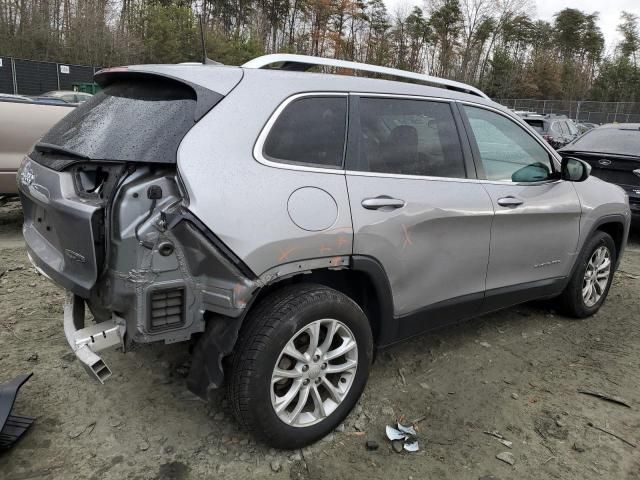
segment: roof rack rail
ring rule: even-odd
[[[249,61],[242,65],[243,68],[261,69],[277,63],[283,63],[278,69],[293,71],[305,71],[317,66],[327,66],[382,74],[415,80],[458,91],[473,94],[489,100],[489,98],[484,92],[470,85],[459,82],[403,70],[349,61],[319,57],[291,54],[270,54],[261,56]]]

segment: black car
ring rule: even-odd
[[[524,115],[523,120],[536,130],[551,146],[557,149],[560,148],[574,140],[580,133],[578,129],[573,121],[564,116],[540,115]]]
[[[558,151],[564,157],[575,157],[586,161],[592,166],[592,175],[621,187],[627,192],[631,209],[636,221],[640,218],[640,123],[628,123],[624,124],[607,124],[589,131]]]

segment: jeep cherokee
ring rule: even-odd
[[[533,299],[554,298],[566,314],[583,318],[596,312],[604,302],[627,241],[630,215],[624,190],[589,176],[589,165],[578,159],[561,157],[520,118],[469,85],[418,74],[357,63],[293,55],[269,55],[236,67],[205,65],[149,65],[104,69],[95,75],[103,90],[56,124],[25,159],[17,176],[25,215],[23,231],[29,257],[37,269],[69,292],[64,312],[64,331],[73,352],[101,383],[112,373],[97,353],[118,344],[126,351],[134,342],[194,342],[188,388],[204,398],[211,389],[226,385],[236,418],[268,444],[282,448],[297,448],[319,439],[338,426],[356,403],[367,381],[374,350],[428,330]],[[364,71],[414,82],[304,72],[314,66]]]

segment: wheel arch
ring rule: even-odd
[[[596,231],[601,231],[606,233],[610,235],[614,242],[616,249],[616,263],[620,256],[622,249],[623,251],[625,240],[625,230],[624,223],[619,220],[604,220],[604,222],[597,225],[595,229],[592,234]]]
[[[367,256],[351,256],[348,268],[339,269],[329,268],[319,268],[304,272],[297,273],[284,279],[276,280],[262,287],[252,304],[256,305],[263,298],[284,286],[299,283],[311,283],[320,284],[334,289],[348,296],[360,306],[369,320],[371,327],[375,346],[382,346],[392,343],[395,338],[397,328],[393,319],[393,300],[389,280],[383,267],[377,260]]]
[[[297,272],[284,278],[275,278],[261,287],[253,296],[241,316],[237,318],[232,318],[218,314],[208,315],[207,328],[194,347],[192,364],[187,381],[188,389],[205,399],[210,389],[222,387],[226,371],[222,360],[231,354],[238,340],[240,330],[245,327],[247,314],[269,295],[288,285],[299,283],[312,283],[324,285],[339,291],[352,299],[362,308],[370,323],[375,346],[380,347],[392,343],[397,337],[397,324],[394,320],[393,300],[389,281],[382,265],[375,259],[365,256],[352,256],[343,268],[325,267]]]
[[[606,215],[597,219],[591,226],[588,232],[581,241],[580,248],[578,253],[581,253],[589,239],[597,232],[601,231],[612,236],[616,250],[616,261],[615,268],[617,269],[626,245],[626,242],[629,229],[629,220],[622,214],[615,214],[611,215]],[[578,265],[578,261],[579,255],[576,255],[576,259],[567,278],[567,283],[573,275]]]

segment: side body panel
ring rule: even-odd
[[[266,274],[269,279],[296,271],[306,270],[308,266],[294,263],[303,260],[323,258],[327,262],[315,264],[320,267],[343,265],[345,260],[339,257],[352,253],[352,226],[345,178],[343,170],[329,170],[305,171],[285,165],[270,166],[259,162],[254,158],[254,145],[267,120],[283,101],[294,94],[290,84],[261,81],[262,75],[251,75],[247,72],[244,79],[228,97],[223,100],[187,134],[178,152],[178,167],[189,196],[189,209],[258,276]],[[299,218],[322,219],[322,229],[317,229],[313,220],[305,230],[293,222],[292,215]]]
[[[491,253],[487,275],[487,291],[553,278],[566,277],[569,273],[576,257],[580,225],[581,207],[571,182],[557,181],[535,185],[531,185],[487,182],[484,186],[491,197],[495,210],[495,215],[492,232]],[[498,200],[505,197],[513,197],[523,201],[521,205],[511,207],[498,205]]]
[[[581,205],[572,182],[557,180],[522,182],[506,180],[488,180],[485,167],[472,125],[465,108],[483,106],[463,102],[459,104],[477,168],[484,187],[491,198],[495,214],[491,235],[491,252],[487,274],[485,310],[493,310],[499,306],[505,306],[540,297],[559,293],[573,266],[578,250],[578,239],[580,231]],[[529,135],[529,148],[535,147],[537,154],[541,157],[548,155],[551,169],[556,173],[560,168],[559,155],[549,147],[531,127],[519,117],[489,106],[481,109],[497,118],[512,120],[508,124],[514,128],[513,133],[519,132],[518,125]],[[484,147],[488,147],[488,160],[502,163],[506,170],[495,170],[495,165],[492,173],[507,174],[510,160],[518,165],[518,151],[492,151],[491,146],[485,139]],[[517,143],[510,148],[520,148]],[[503,295],[503,299],[491,298]]]
[[[631,214],[627,198],[623,189],[616,185],[605,182],[592,176],[583,182],[573,183],[581,204],[583,213],[581,218],[579,243],[577,250],[580,251],[594,229],[604,222],[618,222],[623,224],[623,241],[617,259],[619,264],[626,245],[631,221]]]
[[[354,254],[369,255],[379,260],[388,275],[394,302],[394,316],[398,317],[410,314],[427,306],[454,298],[477,294],[482,297],[484,291],[493,209],[488,195],[479,183],[461,180],[381,177],[360,175],[351,171],[347,177],[354,225]],[[394,211],[368,210],[361,205],[362,199],[384,195],[404,200],[407,205]],[[424,328],[429,328],[426,318]]]

